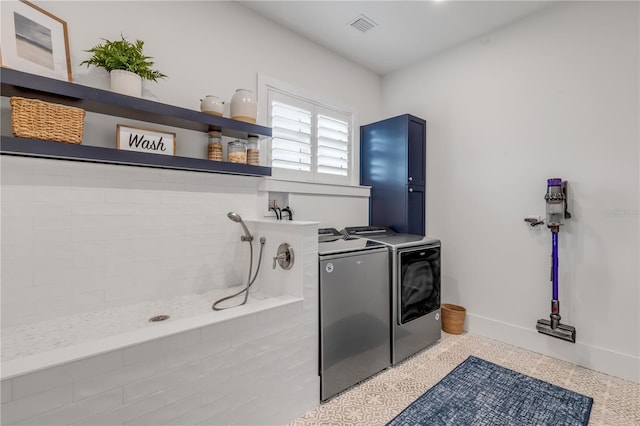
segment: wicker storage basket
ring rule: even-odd
[[[463,327],[466,314],[466,309],[461,306],[449,304],[441,304],[442,330],[448,333],[453,334],[463,334]]]
[[[79,108],[19,97],[11,97],[10,102],[12,109],[12,128],[14,136],[19,137],[45,140],[78,144],[82,142],[85,111]]]

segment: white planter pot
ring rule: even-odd
[[[255,96],[252,91],[245,89],[237,89],[232,97],[230,105],[230,117],[233,119],[250,123],[256,123],[257,115],[257,104]]]
[[[142,78],[136,74],[125,70],[112,70],[110,73],[110,83],[111,91],[129,96],[140,97],[142,96]]]

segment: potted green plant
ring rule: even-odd
[[[121,35],[121,39],[112,41],[103,38],[104,43],[98,44],[92,48],[84,51],[94,54],[90,59],[83,61],[80,65],[94,66],[106,69],[110,74],[112,91],[133,96],[141,96],[143,78],[155,82],[159,79],[167,77],[166,75],[157,70],[151,69],[154,63],[149,56],[145,56],[143,52],[144,41],[136,40],[134,44]]]

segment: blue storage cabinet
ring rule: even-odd
[[[406,114],[360,127],[361,159],[360,185],[372,186],[371,193],[369,219],[370,225],[387,226],[397,232],[421,235],[425,235],[425,209],[426,205],[425,192],[426,168],[426,120]]]

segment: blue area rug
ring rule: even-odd
[[[476,357],[471,356],[462,363],[392,420],[387,426],[424,425],[436,426],[441,425],[461,426],[466,425],[481,426],[508,425],[519,426],[530,425],[541,426],[545,425],[554,426],[584,426],[588,424],[593,399],[580,394],[522,374]]]

